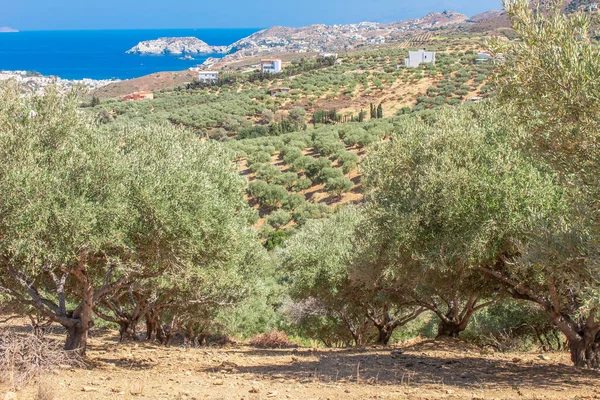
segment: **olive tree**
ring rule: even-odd
[[[534,219],[551,215],[561,202],[560,190],[553,185],[553,178],[508,145],[509,119],[491,103],[478,106],[455,109],[442,109],[427,122],[417,118],[406,119],[390,142],[377,145],[363,165],[369,221],[366,226],[374,226],[366,257],[366,265],[381,272],[374,277],[384,276],[398,292],[438,315],[441,321],[438,335],[458,336],[474,313],[494,301],[498,284],[487,279],[481,267],[497,265],[507,255],[517,255],[519,244],[525,243]]]
[[[65,349],[85,351],[87,332],[93,325],[93,310],[115,292],[147,279],[158,279],[170,273],[181,286],[191,276],[197,276],[194,286],[212,287],[212,278],[226,271],[235,276],[236,263],[247,250],[249,208],[243,197],[244,181],[237,173],[229,152],[216,143],[204,142],[192,133],[166,125],[141,128],[111,125],[110,130],[100,129],[77,109],[78,97],[74,91],[62,96],[52,87],[42,96],[20,98],[17,86],[11,84],[0,87],[0,199],[0,288],[17,301],[34,307],[38,312],[68,329]]]
[[[368,333],[375,327],[378,332],[376,339],[379,344],[387,344],[394,330],[416,318],[423,310],[417,307],[405,306],[392,295],[383,293],[377,284],[364,284],[353,279],[354,257],[357,250],[356,232],[365,219],[360,208],[346,208],[326,219],[309,221],[299,232],[286,241],[284,248],[280,249],[277,254],[281,266],[288,273],[291,284],[290,291],[292,298],[300,304],[312,305],[312,313],[305,309],[304,316],[322,317],[321,322],[325,324],[337,321],[344,326],[351,335],[356,345],[363,345],[370,339]]]
[[[489,46],[502,62],[498,64],[494,77],[500,100],[510,107],[517,123],[524,128],[512,140],[535,159],[551,164],[556,170],[570,207],[570,215],[559,223],[551,224],[546,221],[540,221],[532,243],[522,246],[520,257],[507,258],[487,271],[500,282],[516,297],[531,301],[541,306],[552,321],[568,339],[572,361],[579,366],[600,367],[600,298],[598,254],[600,185],[597,178],[600,171],[600,135],[599,122],[600,92],[597,83],[600,78],[600,71],[597,66],[600,55],[598,44],[590,37],[591,21],[589,16],[580,12],[569,15],[561,13],[562,2],[552,1],[547,9],[537,12],[531,9],[525,0],[516,0],[503,3],[519,40],[512,42],[492,41]]]

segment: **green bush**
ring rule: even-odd
[[[351,180],[347,178],[342,176],[342,177],[333,178],[329,178],[326,183],[324,188],[326,192],[331,195],[340,196],[344,193],[349,191],[353,188],[354,184]]]
[[[312,180],[308,178],[303,178],[299,180],[292,186],[292,190],[295,191],[303,191],[309,189],[313,184]]]
[[[274,212],[265,220],[271,226],[276,229],[286,225],[292,218],[291,214],[287,211],[282,209]]]
[[[299,194],[295,194],[291,193],[293,194],[289,194],[283,199],[282,204],[282,208],[286,210],[291,210],[289,211],[296,209],[300,207],[306,203],[305,197]]]

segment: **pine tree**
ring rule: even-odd
[[[377,108],[377,118],[379,119],[383,118],[383,109],[381,103],[380,103]]]

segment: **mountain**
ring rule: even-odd
[[[468,19],[467,22],[476,23],[478,23],[492,19],[494,19],[502,16],[506,14],[504,10],[491,10],[473,16]]]
[[[222,53],[229,54],[229,58],[239,58],[264,53],[284,52],[288,53],[325,52],[349,50],[363,45],[387,43],[386,41],[397,39],[413,31],[433,29],[463,24],[469,19],[463,14],[450,11],[446,11],[439,13],[430,13],[422,18],[411,19],[385,24],[370,22],[363,22],[355,24],[337,25],[330,25],[318,24],[297,28],[277,26],[262,30],[238,41],[225,48],[221,46],[210,46],[201,40],[193,37],[179,38],[162,38],[155,40],[141,42],[127,52],[135,54],[181,54],[185,53],[196,54],[218,54]]]
[[[19,32],[18,30],[8,27],[0,27],[0,33],[14,33]]]
[[[143,41],[126,52],[129,54],[175,54],[217,54],[227,52],[227,47],[223,46],[210,46],[205,42],[195,37],[182,37],[168,38],[164,37],[155,40]]]

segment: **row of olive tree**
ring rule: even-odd
[[[133,334],[140,319],[146,316],[149,324],[157,321],[149,316],[168,309],[172,313],[171,324],[193,306],[233,302],[245,293],[253,269],[265,262],[261,247],[248,223],[252,215],[244,197],[245,180],[239,176],[228,151],[217,144],[202,141],[194,134],[168,125],[101,129],[79,111],[77,93],[71,92],[63,96],[50,87],[43,96],[20,98],[17,85],[7,84],[0,88],[0,255],[0,290],[15,302],[28,306],[67,329],[66,349],[85,349],[88,330],[93,326],[95,312],[121,324],[123,334]]]
[[[598,46],[588,39],[589,19],[583,15],[563,16],[557,3],[546,13],[534,13],[525,0],[504,4],[522,40],[514,43],[493,42],[496,53],[502,53],[506,62],[500,64],[496,78],[500,84],[500,101],[409,118],[391,139],[375,146],[363,165],[366,204],[347,226],[334,219],[325,222],[321,236],[288,241],[281,263],[290,273],[292,286],[300,298],[315,297],[325,304],[337,301],[336,312],[350,305],[360,305],[363,318],[367,314],[360,292],[365,288],[376,288],[369,301],[393,294],[394,305],[425,308],[440,318],[439,335],[455,335],[464,330],[474,313],[504,296],[536,304],[567,339],[574,365],[600,367],[600,349],[598,237],[599,164],[598,93]],[[321,255],[316,259],[305,256],[312,253]]]

